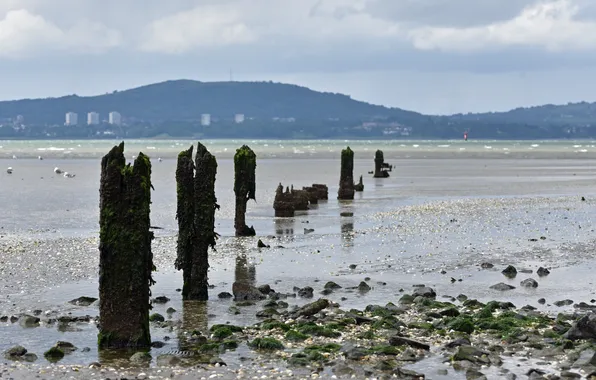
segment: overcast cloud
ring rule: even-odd
[[[346,93],[357,99],[429,113],[446,113],[510,109],[517,106],[596,99],[591,82],[596,75],[596,0],[139,0],[0,0],[0,70],[2,74],[1,99],[73,94],[91,95],[169,79],[228,80],[232,69],[234,80],[269,80],[290,82],[321,90]]]

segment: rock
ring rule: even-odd
[[[235,306],[230,306],[228,310],[228,313],[233,315],[237,315],[241,314],[241,312],[239,308]]]
[[[62,350],[56,347],[52,347],[44,353],[44,357],[49,361],[52,362],[56,362],[63,358],[65,354]]]
[[[261,285],[257,287],[258,290],[265,295],[267,295],[271,293],[274,293],[274,290],[269,286],[271,285],[266,284],[265,285]]]
[[[357,268],[357,265],[355,264],[350,264],[349,267],[349,269],[353,270]]]
[[[406,379],[417,380],[424,379],[425,375],[414,371],[403,368],[398,368],[395,372],[397,377],[400,379]]]
[[[55,345],[54,347],[58,348],[64,352],[66,354],[68,354],[72,352],[77,350],[77,346],[76,348],[72,343],[65,341],[58,341]]]
[[[256,313],[256,317],[261,318],[270,318],[276,315],[279,315],[279,312],[272,308],[268,308],[268,309],[261,310]]]
[[[545,298],[541,298],[536,301],[540,304],[542,304],[542,305],[546,303],[546,302]]]
[[[486,380],[487,378],[484,374],[475,369],[474,369],[471,368],[466,371],[466,380]]]
[[[154,313],[149,316],[149,321],[152,322],[164,322],[165,320],[165,319],[162,314],[156,313]]]
[[[490,269],[494,267],[495,266],[491,263],[485,262],[481,264],[481,268],[484,269]]]
[[[519,271],[520,273],[529,274],[533,273],[534,272],[530,269],[520,269]]]
[[[358,291],[363,292],[367,292],[371,290],[371,288],[366,282],[362,281],[358,286]]]
[[[353,318],[357,326],[358,325],[373,323],[375,321],[374,319],[358,315],[358,314],[347,312],[349,313],[344,314],[345,318]]]
[[[170,301],[170,300],[168,297],[164,296],[158,296],[153,299],[152,302],[156,304],[164,304]]]
[[[27,353],[27,349],[21,346],[15,346],[13,347],[8,349],[3,353],[5,358],[11,360],[17,360],[19,359]]]
[[[312,287],[308,286],[298,290],[298,295],[303,298],[312,298],[314,294],[314,290]]]
[[[222,292],[218,294],[218,298],[221,299],[227,299],[235,297],[230,293],[228,292]]]
[[[404,337],[396,335],[389,338],[389,344],[392,346],[401,346],[406,345],[414,348],[426,350],[430,350],[430,346],[428,344],[411,339]]]
[[[19,318],[19,323],[22,327],[27,328],[39,327],[40,318],[34,316],[28,315],[24,315]]]
[[[581,375],[580,374],[568,371],[562,371],[561,374],[561,379],[565,380],[580,379],[581,377]],[[593,378],[589,375],[586,376],[587,380]]]
[[[234,282],[232,287],[232,291],[234,296],[234,300],[237,301],[261,300],[267,297],[261,293],[258,288],[242,282]]]
[[[572,326],[564,335],[565,338],[570,340],[589,339],[596,339],[596,313],[589,313],[582,317],[576,322]]]
[[[365,349],[361,347],[355,346],[352,344],[347,344],[343,346],[342,346],[340,350],[341,354],[342,352],[346,358],[350,360],[359,360],[368,355],[368,351]]]
[[[214,357],[212,357],[209,362],[210,365],[219,366],[227,366],[227,365],[220,357],[216,356]]]
[[[174,355],[170,354],[162,354],[164,355],[159,355],[156,360],[156,365],[159,367],[174,367],[178,365],[181,361],[181,359]]]
[[[332,281],[328,281],[324,286],[324,289],[327,289],[334,290],[342,288],[341,286],[336,283]]]
[[[419,287],[414,290],[413,294],[412,294],[414,298],[419,296],[421,297],[428,298],[432,298],[432,299],[436,298],[436,293],[432,288],[424,286],[425,287]]]
[[[259,239],[257,245],[258,248],[270,248],[270,245],[265,244],[261,239]]]
[[[82,296],[80,297],[72,300],[67,303],[69,303],[78,306],[88,306],[92,305],[96,300],[97,302],[97,298],[91,297]]]
[[[328,307],[330,304],[329,300],[325,299],[320,299],[316,301],[305,305],[301,307],[292,313],[293,318],[301,317],[310,316],[314,315],[318,313],[322,310]]]
[[[573,304],[573,300],[569,299],[565,299],[567,300],[562,300],[556,301],[553,303],[554,305],[559,307],[572,305]]]
[[[152,359],[151,355],[147,352],[137,352],[131,356],[129,360],[132,362],[137,363],[141,363],[150,362]]]
[[[29,353],[24,354],[21,358],[21,360],[32,363],[33,362],[35,362],[38,358],[38,356],[36,354],[27,352]]]
[[[474,363],[483,363],[485,364],[489,362],[488,357],[488,353],[477,348],[473,346],[465,345],[461,345],[463,346],[459,346],[456,352],[453,357],[453,361],[463,361],[465,360]]]
[[[511,265],[508,265],[502,272],[502,274],[509,278],[513,278],[517,275],[517,271],[515,267]]]
[[[530,288],[534,288],[538,287],[538,282],[535,280],[531,278],[529,278],[520,282],[520,285],[523,287]]]
[[[503,283],[500,283],[490,286],[490,289],[492,289],[500,291],[505,291],[513,289],[515,289],[515,286]]]
[[[549,270],[543,267],[539,267],[539,269],[537,271],[537,275],[541,277],[547,276],[550,272]]]
[[[334,375],[335,375],[339,378],[345,377],[349,377],[355,375],[355,370],[352,368],[343,363],[339,363],[332,367],[332,371]]]
[[[459,338],[450,342],[445,345],[446,348],[455,348],[461,346],[468,346],[471,344],[469,339],[465,338]]]

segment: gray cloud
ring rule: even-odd
[[[365,10],[375,17],[404,23],[429,26],[458,27],[478,26],[511,19],[520,13],[524,7],[534,4],[536,0],[370,0],[367,4]]]

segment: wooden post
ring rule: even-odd
[[[99,277],[100,317],[98,341],[99,348],[149,347],[151,343],[149,327],[150,286],[154,284],[151,274],[153,267],[151,244],[154,234],[150,231],[151,175],[151,164],[149,158],[140,152],[133,165],[127,164],[124,155],[124,143],[120,143],[102,158],[100,188],[100,264]]]

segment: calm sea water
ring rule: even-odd
[[[252,277],[256,284],[268,283],[281,292],[291,292],[293,286],[320,285],[329,280],[353,287],[367,275],[387,285],[377,285],[367,296],[339,293],[330,296],[335,302],[347,295],[349,307],[362,307],[371,303],[397,302],[399,290],[420,282],[436,287],[439,294],[457,295],[462,292],[485,301],[497,297],[487,287],[503,279],[499,271],[479,273],[477,265],[484,261],[534,268],[541,264],[558,268],[535,289],[520,288],[506,296],[519,306],[528,303],[543,309],[535,300],[545,296],[550,302],[573,294],[580,301],[593,297],[587,284],[592,280],[596,200],[596,141],[267,141],[218,140],[204,142],[218,160],[216,194],[222,209],[216,213],[216,231],[222,235],[217,252],[211,255],[210,283],[217,285],[213,292],[230,291],[231,283],[240,275]],[[70,298],[97,295],[97,241],[82,243],[74,247],[44,243],[62,238],[96,238],[98,221],[100,159],[117,141],[0,141],[0,242],[20,241],[29,243],[17,254],[0,251],[0,260],[4,260],[0,285],[5,291],[0,300],[0,309],[65,309]],[[180,287],[181,275],[173,270],[176,226],[175,157],[193,141],[137,140],[124,142],[128,159],[142,151],[150,155],[153,163],[152,224],[161,227],[154,251],[159,268],[154,294],[173,298],[168,305],[185,312],[176,289]],[[244,143],[257,152],[257,200],[248,204],[247,221],[272,248],[258,251],[255,240],[233,238],[233,152]],[[300,187],[320,182],[329,185],[329,200],[293,218],[274,218],[272,205],[276,186],[280,183]],[[348,144],[355,152],[354,177],[363,176],[365,190],[352,201],[340,202],[336,200],[339,179],[340,151]],[[219,322],[253,323],[256,307],[235,318],[226,313],[230,302],[212,298],[201,312],[201,325]],[[51,327],[25,333],[17,326],[7,326],[6,342],[0,342],[0,349],[20,343],[39,347],[59,337]],[[72,340],[76,345],[93,347],[91,354],[76,353],[64,362],[92,361],[98,357],[94,345],[96,331],[93,325],[81,333],[65,333],[58,338]],[[395,166],[389,179],[373,179],[371,174],[375,149],[384,150],[386,161]],[[54,174],[54,167],[76,174],[73,179]],[[342,211],[353,211],[354,217],[340,217]],[[97,314],[97,308],[72,311]],[[161,339],[164,331],[153,331],[154,339]],[[21,275],[11,269],[27,267]],[[452,284],[449,276],[464,279]],[[347,269],[352,262],[358,265],[357,270]],[[60,270],[65,280],[54,279]],[[238,254],[245,254],[247,259],[239,261]],[[441,268],[449,271],[447,276],[440,274]],[[8,166],[13,168],[13,174],[5,173]],[[531,241],[544,235],[546,240]],[[304,228],[315,229],[306,235]],[[71,280],[73,272],[80,281]]]

